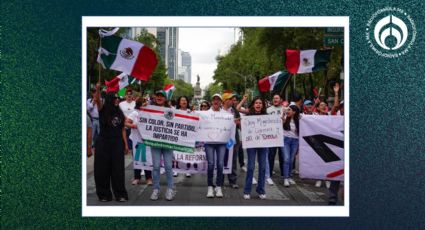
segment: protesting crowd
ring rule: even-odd
[[[327,102],[318,97],[313,100],[304,99],[295,92],[290,102],[284,101],[279,93],[272,94],[270,103],[260,96],[254,97],[249,103],[246,95],[242,97],[238,94],[227,91],[221,94],[214,94],[209,101],[205,100],[200,102],[198,106],[191,106],[189,98],[184,96],[180,97],[175,101],[171,100],[169,92],[162,90],[157,91],[149,98],[135,96],[130,88],[125,91],[125,99],[121,101],[116,91],[111,91],[101,96],[100,84],[98,83],[96,89],[92,90],[91,98],[87,100],[88,141],[87,156],[94,154],[94,171],[97,196],[101,202],[111,201],[113,197],[120,202],[128,201],[128,196],[125,184],[124,154],[130,153],[134,154],[141,147],[145,137],[139,132],[137,124],[146,107],[152,105],[177,110],[186,114],[196,116],[204,111],[219,114],[223,113],[232,115],[235,128],[232,148],[228,148],[229,143],[214,140],[202,143],[204,147],[207,162],[206,193],[207,198],[225,198],[223,189],[226,175],[223,170],[227,162],[232,162],[227,176],[229,186],[234,189],[240,188],[237,183],[238,163],[241,170],[247,172],[243,185],[243,198],[249,200],[251,196],[252,184],[256,185],[256,192],[259,199],[267,199],[265,184],[272,185],[276,155],[278,155],[280,176],[277,180],[283,180],[284,187],[289,187],[296,184],[293,173],[298,173],[297,164],[297,156],[299,149],[300,120],[307,116],[314,115],[344,116],[344,102],[339,100],[340,87],[337,82],[333,88],[335,96],[333,106],[329,107]],[[160,178],[164,173],[166,177],[166,186],[165,199],[171,201],[176,195],[172,178],[178,176],[172,149],[150,145],[150,151],[152,162],[152,170],[134,169],[133,185],[141,184],[144,175],[146,185],[152,185],[154,189],[149,199],[157,200],[161,197],[160,190]],[[241,133],[241,118],[251,116],[273,115],[279,117],[283,131],[283,146],[243,148],[243,139]],[[338,192],[341,181],[324,181],[329,191],[329,205],[338,203]],[[254,176],[256,158],[258,166],[258,181]],[[315,186],[320,187],[323,180],[317,180]],[[191,177],[191,173],[184,173],[187,178]],[[245,166],[245,155],[247,159]]]

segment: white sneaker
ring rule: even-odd
[[[320,180],[316,181],[315,186],[315,187],[320,188],[322,184],[322,182],[323,181]]]
[[[331,182],[329,181],[325,181],[325,185],[328,190],[330,187]]]
[[[191,177],[191,174],[190,173],[186,173],[185,176],[189,178]]]
[[[173,172],[173,177],[177,177],[178,175],[178,173],[177,172]]]
[[[208,186],[208,191],[206,197],[209,198],[213,198],[214,196],[214,190],[212,186]]]
[[[159,196],[159,189],[154,189],[152,194],[151,195],[150,199],[153,200],[158,200]]]
[[[215,189],[216,195],[215,193],[216,197],[221,198],[223,197],[223,195],[221,187],[216,187]]]
[[[284,179],[284,185],[285,187],[289,187],[290,185],[289,180],[288,179]]]
[[[250,195],[248,194],[244,194],[243,197],[245,200],[249,200],[250,199]]]
[[[254,177],[252,180],[252,184],[255,185],[257,184],[257,181]]]
[[[266,199],[266,194],[261,194],[260,193],[259,198],[262,200]]]
[[[165,169],[164,168],[160,168],[160,173],[162,176],[165,172]]]
[[[241,169],[242,171],[247,172],[247,170],[246,166],[242,166]]]
[[[288,179],[288,180],[291,185],[296,185],[296,182],[291,178]]]
[[[141,170],[141,176],[144,176],[145,175],[145,171],[143,170]]]
[[[173,200],[175,193],[173,190],[174,189],[167,189],[165,196],[166,200],[170,201]]]
[[[266,180],[267,184],[272,186],[273,184],[274,186],[274,183],[272,179],[271,178],[267,178]]]

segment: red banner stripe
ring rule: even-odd
[[[164,114],[164,112],[162,111],[149,109],[143,108],[139,109],[142,111],[153,113]]]
[[[340,170],[335,171],[328,174],[327,173],[327,178],[333,178],[341,175],[344,174],[344,169],[340,169]]]
[[[179,114],[175,114],[176,117],[184,118],[198,121],[199,119],[199,117],[195,117],[186,115]]]

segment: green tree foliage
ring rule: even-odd
[[[220,93],[220,95],[223,91],[223,86],[222,88],[221,83],[210,83],[204,90],[204,94],[203,99],[209,101],[211,101],[212,94],[213,95],[217,93]]]
[[[243,39],[232,46],[228,54],[217,57],[218,66],[214,73],[215,86],[220,82],[224,89],[231,89],[240,94],[245,93],[246,89],[253,89],[258,77],[259,78],[270,75],[280,70],[285,69],[285,53],[286,49],[323,49],[324,28],[241,28]],[[321,92],[327,93],[329,88],[328,81],[337,79],[341,70],[341,60],[343,55],[343,51],[341,47],[334,47],[332,53],[330,62],[327,71],[322,71],[309,74],[300,74],[296,76],[295,90],[300,93],[306,98],[311,97],[311,86],[325,89]],[[286,89],[292,91],[293,89],[293,78]]]

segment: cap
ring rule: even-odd
[[[310,100],[305,100],[304,103],[304,105],[313,105],[313,102]]]
[[[215,94],[210,98],[214,99],[214,97],[219,97],[221,101],[222,99],[222,98],[220,94],[217,93]]]
[[[224,101],[226,101],[234,97],[235,95],[235,94],[228,92],[224,93],[223,92],[222,99]]]
[[[164,90],[159,90],[155,92],[155,95],[159,95],[158,94],[162,95],[166,98],[167,98],[166,93]]]

